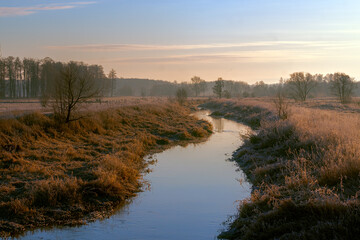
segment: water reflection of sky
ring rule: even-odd
[[[236,214],[236,200],[244,199],[250,195],[250,185],[246,182],[241,185],[237,180],[243,178],[242,172],[237,171],[233,163],[225,160],[229,158],[231,154],[241,143],[239,132],[243,134],[249,129],[245,126],[225,119],[217,119],[209,117],[202,111],[196,115],[213,122],[215,132],[206,142],[198,144],[192,144],[185,147],[177,146],[154,156],[158,160],[157,164],[153,167],[154,171],[145,177],[151,184],[150,190],[139,194],[130,204],[108,219],[83,226],[49,230],[41,232],[40,230],[28,235],[23,239],[154,239],[214,239],[222,227],[222,223],[231,215]]]

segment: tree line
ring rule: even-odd
[[[286,79],[281,78],[279,83],[269,85],[264,83],[263,81],[257,82],[254,85],[242,88],[242,97],[250,97],[278,96],[280,89],[282,96],[293,99],[300,102],[304,102],[309,98],[319,97],[336,96],[341,103],[346,103],[350,102],[352,97],[359,94],[359,88],[356,86],[360,83],[355,81],[355,79],[344,73],[337,72],[332,74],[325,74],[327,75],[317,74],[313,75],[309,73],[299,72],[290,73],[290,78]],[[212,89],[214,94],[215,95],[220,98],[224,97],[227,98],[232,97],[231,90],[225,88],[226,82],[220,77],[215,83]]]
[[[54,91],[57,81],[69,64],[75,64],[84,71],[87,72],[87,76],[94,80],[95,86],[101,90],[101,96],[176,96],[178,90],[181,89],[185,92],[187,96],[216,96],[222,98],[229,98],[234,97],[239,98],[254,97],[275,96],[280,88],[288,98],[292,98],[298,101],[305,101],[309,98],[316,97],[337,96],[341,102],[345,103],[350,101],[352,96],[360,95],[360,89],[356,87],[359,83],[345,73],[321,74],[313,74],[301,72],[291,73],[288,79],[280,79],[279,83],[271,84],[267,84],[263,81],[259,81],[251,85],[242,81],[227,80],[220,78],[214,81],[206,81],[198,76],[192,77],[189,82],[168,82],[159,80],[141,79],[130,79],[118,78],[115,71],[112,69],[107,76],[101,65],[90,65],[80,62],[71,62],[67,63],[55,61],[50,58],[39,59],[27,58],[22,59],[10,56],[5,58],[0,58],[0,99],[33,98],[45,97]]]
[[[39,59],[27,58],[22,59],[10,56],[5,58],[0,58],[0,99],[8,98],[12,99],[19,98],[37,98],[45,96],[50,93],[53,92],[57,81],[61,76],[61,75],[69,64],[74,64],[86,72],[88,76],[96,80],[96,84],[102,89],[104,95],[108,95],[111,88],[111,81],[106,76],[102,66],[98,65],[90,65],[80,62],[71,62],[67,63],[55,61],[50,58]]]

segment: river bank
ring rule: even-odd
[[[93,239],[119,239],[174,240],[193,239],[202,240],[215,239],[223,227],[223,222],[230,216],[236,213],[237,207],[236,200],[248,198],[251,192],[251,186],[245,179],[243,171],[238,171],[234,162],[228,161],[229,156],[244,142],[238,135],[243,135],[250,131],[249,127],[231,120],[209,116],[209,111],[197,111],[192,114],[198,118],[210,122],[213,126],[213,134],[203,141],[189,144],[185,146],[177,145],[158,153],[145,157],[156,162],[150,166],[151,172],[144,174],[144,180],[149,183],[148,187],[108,218],[92,222],[85,225],[74,227],[58,227],[28,231],[18,238],[22,240],[45,239],[88,240]]]
[[[228,101],[222,100],[204,104],[203,107],[210,109],[217,115],[222,116],[249,124],[258,130],[256,135],[249,136],[242,147],[234,153],[233,158],[246,174],[248,179],[254,186],[250,199],[241,202],[237,216],[230,224],[228,230],[218,236],[224,239],[357,239],[360,233],[360,201],[359,197],[360,175],[360,144],[358,140],[360,135],[359,126],[360,118],[358,114],[349,114],[338,112],[300,107],[292,107],[290,117],[286,120],[279,120],[273,113],[273,109],[270,102],[232,100]]]
[[[176,104],[163,103],[155,105],[144,105],[115,108],[103,111],[91,112],[91,116],[72,123],[68,125],[58,124],[51,118],[39,113],[34,113],[14,119],[4,119],[0,121],[0,236],[5,237],[30,229],[54,225],[77,225],[105,217],[112,213],[116,207],[120,205],[139,191],[142,183],[141,173],[147,170],[147,163],[143,160],[144,156],[150,153],[160,151],[176,144],[184,144],[208,137],[212,131],[211,125],[207,122],[189,115],[188,110]]]

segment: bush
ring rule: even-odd
[[[176,99],[179,104],[182,105],[186,102],[188,96],[186,90],[183,88],[181,88],[177,90],[176,95]]]

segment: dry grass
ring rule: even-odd
[[[5,236],[23,231],[28,228],[58,224],[77,224],[105,216],[112,212],[114,208],[130,197],[135,195],[141,185],[141,173],[146,170],[147,165],[143,159],[144,155],[164,148],[176,143],[181,140],[192,140],[208,136],[211,132],[211,124],[190,116],[188,110],[178,105],[162,102],[161,104],[151,105],[126,106],[92,113],[90,118],[85,118],[67,125],[60,125],[51,118],[39,113],[34,113],[14,119],[0,119],[0,236]]]
[[[254,185],[254,190],[250,199],[242,202],[239,208],[239,214],[226,233],[221,234],[221,238],[234,239],[357,239],[360,233],[360,198],[360,115],[354,111],[350,111],[334,108],[322,110],[311,104],[297,105],[293,106],[288,120],[279,120],[272,113],[273,107],[267,103],[262,104],[260,100],[252,101],[213,102],[222,114],[235,119],[251,122],[251,117],[255,117],[259,134],[251,136],[241,148],[234,154],[234,158],[245,172],[250,180]],[[244,110],[248,113],[243,119]]]
[[[96,111],[100,110],[111,109],[120,107],[140,105],[147,105],[162,104],[168,100],[164,97],[113,97],[111,98],[103,98],[100,100],[94,99],[90,100],[82,106],[82,111]],[[34,112],[51,113],[53,108],[49,107],[43,108],[39,99],[4,99],[0,101],[0,118],[10,118],[22,116]]]
[[[169,101],[168,97],[128,97],[109,97],[98,99],[91,99],[81,106],[81,111],[85,112],[90,111],[100,111],[108,109],[115,109],[119,107],[133,106],[142,105],[150,105],[163,104]],[[40,99],[0,99],[0,119],[6,119],[23,116],[23,115],[35,112],[39,112],[43,113],[48,114],[52,113],[51,103],[47,108],[42,107]],[[189,102],[200,101],[205,101],[205,98],[189,98]],[[175,98],[171,99],[173,103],[175,102]]]

